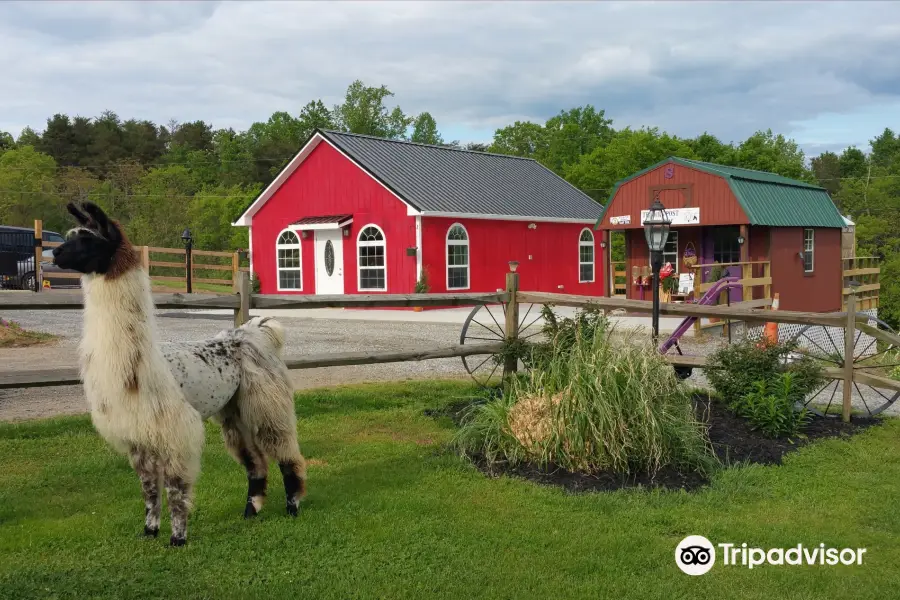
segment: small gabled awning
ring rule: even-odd
[[[298,230],[313,230],[340,229],[353,222],[352,215],[330,215],[326,216],[316,216],[306,217],[291,224],[291,228]]]

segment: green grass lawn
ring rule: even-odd
[[[430,419],[421,412],[474,394],[467,383],[411,383],[372,385],[298,394],[300,446],[309,462],[309,494],[297,521],[285,517],[280,475],[273,472],[267,506],[254,522],[241,519],[246,493],[244,471],[226,454],[217,427],[211,424],[186,548],[168,548],[168,515],[158,540],[141,539],[143,504],[136,475],[96,435],[87,416],[0,427],[0,597],[7,598],[415,598],[683,598],[693,600],[720,598],[890,598],[900,589],[900,423],[892,421],[846,441],[824,440],[789,456],[783,466],[734,468],[719,474],[708,489],[695,493],[634,491],[577,495],[511,478],[492,480],[440,448],[453,432],[451,421]],[[826,545],[868,548],[863,566],[724,567],[719,556],[712,572],[700,577],[685,576],[674,564],[674,547],[688,534],[765,548]]]

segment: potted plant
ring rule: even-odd
[[[420,277],[416,283],[414,289],[414,293],[419,294],[424,294],[430,292],[430,287],[428,281],[427,269],[423,267]],[[424,308],[420,306],[414,306],[414,312],[421,312]]]
[[[679,281],[677,277],[673,274],[661,280],[662,302],[670,302],[672,295],[677,293]]]

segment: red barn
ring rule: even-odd
[[[664,255],[679,274],[693,271],[684,261],[686,248],[690,245],[695,253],[697,265],[692,266],[706,280],[706,274],[714,264],[726,265],[728,275],[741,277],[751,285],[755,281],[771,279],[771,293],[780,295],[780,309],[825,312],[842,310],[842,232],[846,223],[824,188],[771,173],[672,157],[638,172],[616,184],[597,227],[606,237],[623,231],[625,238],[626,281],[625,295],[630,298],[650,297],[647,289],[642,290],[633,273],[649,265],[649,252],[643,230],[643,215],[657,195],[674,220]],[[742,289],[731,291],[731,302],[742,301]],[[756,288],[753,297],[760,297],[763,290]]]
[[[262,293],[335,294],[376,293],[412,293],[424,271],[431,292],[461,291],[486,292],[503,288],[509,261],[518,261],[521,289],[602,296],[604,285],[600,243],[592,228],[603,210],[601,205],[534,160],[329,131],[317,130],[305,145],[233,225],[250,227],[251,272],[259,279]]]

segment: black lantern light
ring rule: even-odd
[[[658,343],[659,317],[659,275],[662,264],[662,253],[667,241],[671,221],[666,213],[665,207],[656,196],[644,221],[645,236],[650,250],[651,264],[653,279],[653,294],[652,331],[654,344]]]
[[[192,293],[192,268],[191,264],[192,244],[192,236],[189,228],[186,228],[182,234],[181,238],[185,246],[186,253],[185,251],[186,260],[185,258],[186,274],[186,293]]]

